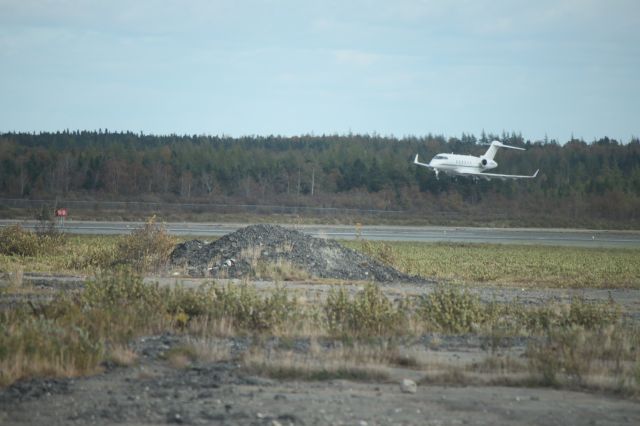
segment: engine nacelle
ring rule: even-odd
[[[483,169],[492,169],[496,167],[498,165],[497,164],[494,160],[485,158],[483,155],[481,158],[480,156],[480,167]]]

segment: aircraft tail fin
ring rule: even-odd
[[[526,150],[523,148],[517,147],[503,144],[497,140],[493,140],[495,141],[492,141],[490,146],[486,153],[485,153],[483,157],[489,160],[493,160],[497,152],[498,148],[505,148],[519,150]]]

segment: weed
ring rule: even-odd
[[[95,371],[104,354],[104,347],[101,343],[94,340],[86,329],[76,326],[69,326],[60,321],[42,317],[32,318],[21,318],[20,322],[8,321],[6,317],[0,324],[0,385],[8,385],[17,378],[22,378],[42,376],[74,376],[89,373]]]
[[[35,256],[42,251],[41,241],[35,233],[26,230],[18,224],[0,229],[0,253],[6,255],[29,256]]]
[[[85,243],[78,241],[75,246],[77,250],[71,250],[68,255],[64,260],[63,265],[63,269],[78,271],[89,271],[93,272],[97,270],[104,270],[109,269],[122,258],[117,245],[114,240],[106,238],[94,238],[89,242]]]
[[[121,239],[118,245],[118,256],[117,263],[125,264],[133,266],[137,271],[159,271],[166,263],[168,258],[176,243],[175,239],[168,234],[164,226],[157,224],[154,216],[148,220],[142,228],[134,231],[129,235]]]
[[[377,285],[370,283],[351,300],[344,288],[332,289],[324,305],[324,309],[329,330],[332,334],[356,336],[360,337],[375,336],[382,336],[404,332],[407,320],[403,306],[396,306],[388,300]]]
[[[18,264],[12,272],[9,272],[9,288],[12,290],[16,290],[22,288],[24,284],[24,268]]]
[[[303,269],[294,265],[290,262],[279,258],[277,261],[272,262],[258,261],[254,268],[255,276],[261,279],[270,279],[276,281],[300,281],[310,279],[310,274]]]
[[[274,332],[284,326],[293,327],[299,314],[297,299],[289,294],[285,289],[278,287],[265,297],[260,296],[255,288],[245,283],[239,286],[229,285],[225,287],[216,287],[214,291],[215,297],[212,302],[210,313],[213,318],[218,319],[229,318],[234,328],[256,332],[261,332],[269,330]]]
[[[640,385],[635,373],[640,357],[637,350],[640,344],[640,333],[635,328],[608,326],[590,330],[582,326],[567,327],[551,330],[545,339],[534,341],[527,350],[530,375],[542,384],[555,386],[562,385],[600,388],[604,384],[597,377],[619,378],[617,387],[626,392],[637,392]],[[611,387],[611,383],[604,386]]]
[[[164,357],[169,363],[173,368],[184,368],[188,366],[198,359],[198,355],[194,347],[189,345],[180,345],[182,346],[171,347],[164,355]]]
[[[462,290],[455,286],[446,287],[442,286],[421,300],[418,309],[418,313],[427,324],[430,324],[437,330],[454,333],[464,333],[473,331],[482,325],[494,319],[494,311],[491,305],[486,305],[481,302],[478,296],[472,294],[466,289]]]
[[[219,362],[231,359],[231,353],[228,345],[221,341],[215,339],[205,338],[198,339],[188,338],[186,344],[184,345],[188,347],[193,360],[196,360],[206,362]]]

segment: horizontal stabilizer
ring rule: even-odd
[[[419,156],[417,153],[414,159],[414,164],[430,168],[433,168],[429,164],[423,163],[419,161]]]
[[[518,150],[526,150],[523,148],[518,147],[507,145],[506,145],[498,141],[493,141],[491,145],[494,146],[496,146],[502,148],[506,148]]]

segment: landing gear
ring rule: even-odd
[[[439,171],[438,169],[434,169],[435,175],[437,180],[439,180]]]

